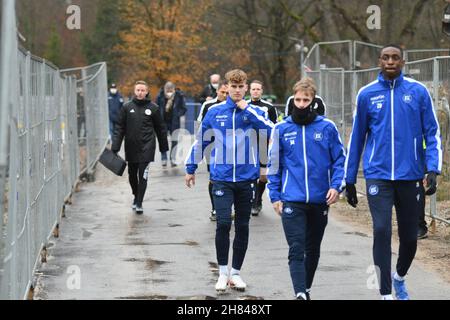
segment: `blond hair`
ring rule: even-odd
[[[138,85],[145,85],[147,88],[148,90],[149,86],[148,83],[146,81],[140,80],[135,82],[135,87]]]
[[[235,69],[230,71],[225,74],[225,78],[228,84],[229,83],[238,83],[247,82],[248,76],[247,78],[247,74],[243,71],[239,69]]]
[[[294,85],[293,88],[294,95],[299,91],[310,93],[312,96],[313,97],[315,96],[317,91],[316,86],[316,85],[313,79],[309,77],[304,77],[306,78],[303,78]]]

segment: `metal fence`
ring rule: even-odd
[[[342,68],[348,70],[368,69],[377,67],[379,53],[382,46],[366,42],[347,40],[338,41],[321,42],[314,44],[305,59],[303,65],[304,71],[317,71],[321,69]],[[410,62],[440,56],[450,56],[450,48],[446,49],[410,49],[404,50],[404,57],[405,61]]]
[[[348,54],[345,58],[342,66],[338,67],[334,60],[325,58],[313,52],[307,59],[306,63],[312,59],[313,63],[309,62],[309,65],[320,66],[315,70],[308,70],[305,65],[306,74],[315,80],[320,94],[324,99],[327,105],[327,116],[335,122],[346,146],[351,133],[353,111],[355,107],[357,93],[360,88],[377,79],[379,68],[360,69],[361,66],[367,66],[371,63],[362,64],[362,59],[372,59],[377,62],[380,46],[354,42],[353,54]],[[444,156],[443,174],[441,180],[443,187],[438,189],[439,200],[450,200],[450,174],[449,170],[450,160],[450,112],[449,108],[450,94],[450,56],[441,56],[422,60],[406,62],[404,73],[425,84],[430,92],[434,101],[434,105],[441,128]],[[445,216],[450,212],[446,209],[438,210],[436,200],[436,194],[431,198],[430,215],[434,218],[449,223],[449,219]],[[436,54],[448,52],[448,50],[439,49],[435,50],[410,50],[405,52],[405,56],[410,58],[422,56],[429,54]],[[312,49],[325,47],[329,53],[341,52],[343,45],[349,46],[348,42],[319,44]],[[354,69],[348,71],[347,67],[352,64],[347,62],[347,58],[353,56]],[[335,51],[329,48],[335,46]],[[322,64],[325,60],[329,64]]]
[[[84,76],[79,81],[72,75],[64,74],[49,62],[17,48],[14,0],[1,0],[2,19],[1,32],[0,82],[0,195],[1,202],[0,265],[0,299],[25,299],[32,284],[34,271],[40,260],[40,254],[45,247],[55,227],[59,224],[65,201],[70,195],[82,172],[83,166],[80,161],[86,153],[85,172],[92,170],[96,160],[108,140],[108,121],[106,65],[102,63],[80,69]],[[81,109],[86,123],[84,134],[80,139],[77,120]],[[77,99],[77,95],[83,95],[83,99]]]

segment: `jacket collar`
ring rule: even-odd
[[[231,110],[233,108],[237,108],[237,106],[235,102],[228,96],[227,97],[226,102],[227,108],[228,106]]]
[[[402,71],[399,76],[396,79],[392,80],[386,80],[383,75],[381,71],[378,76],[378,82],[384,86],[390,88],[392,88],[394,85],[395,83],[395,87],[396,87],[400,86],[404,79],[404,75]]]

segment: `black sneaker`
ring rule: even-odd
[[[167,167],[167,160],[162,160],[162,167],[165,167],[163,168]]]
[[[215,210],[211,210],[209,219],[212,221],[216,221],[217,219],[216,215],[216,211]]]
[[[262,205],[260,204],[255,205],[253,208],[252,206],[251,212],[252,216],[258,216],[262,209]]]
[[[306,300],[311,300],[310,293],[308,292],[304,293],[306,294]]]
[[[134,200],[131,207],[133,209],[131,210],[136,210],[137,205],[137,201],[135,198]]]
[[[177,164],[175,162],[171,162],[171,167],[177,167]]]
[[[417,239],[426,239],[428,237],[427,233],[428,231],[426,227],[420,227],[419,226],[418,231]]]
[[[138,205],[136,207],[136,214],[143,214],[143,207]]]

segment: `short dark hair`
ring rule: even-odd
[[[389,44],[384,46],[383,46],[380,51],[380,56],[381,58],[381,53],[384,49],[389,48],[395,48],[399,50],[400,50],[401,56],[403,59],[403,53],[404,55],[403,48],[396,44]]]
[[[251,84],[257,84],[261,85],[262,88],[263,86],[263,82],[259,80],[253,80],[250,84],[251,87]]]
[[[226,80],[221,79],[218,84],[218,89],[224,86],[227,86],[228,84]]]

